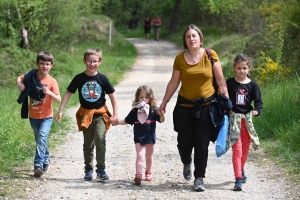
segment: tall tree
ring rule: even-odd
[[[169,30],[168,32],[169,34],[170,35],[174,33],[175,33],[177,24],[178,24],[178,20],[180,12],[180,10],[181,0],[176,0],[174,7],[173,13],[170,21]]]

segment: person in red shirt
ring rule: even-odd
[[[154,39],[158,41],[159,39],[159,35],[160,29],[162,25],[162,21],[157,14],[156,18],[154,18],[151,22],[152,27],[153,25],[154,31]]]

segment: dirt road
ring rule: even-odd
[[[131,199],[147,199],[151,200],[166,199],[253,199],[261,200],[270,199],[298,199],[294,196],[296,191],[292,189],[292,185],[281,176],[276,176],[276,169],[269,165],[264,164],[259,166],[255,159],[259,156],[257,152],[251,152],[248,163],[245,168],[248,176],[248,182],[243,185],[243,192],[233,192],[234,178],[231,160],[231,149],[219,159],[215,154],[215,146],[212,142],[209,149],[209,158],[205,182],[206,192],[194,192],[192,187],[193,181],[186,182],[182,175],[182,165],[177,151],[176,132],[173,131],[172,112],[176,98],[175,94],[167,107],[166,119],[165,123],[157,124],[157,142],[154,154],[153,174],[155,179],[151,182],[142,181],[142,186],[137,186],[132,183],[135,172],[135,151],[132,127],[128,125],[112,127],[107,135],[106,171],[111,179],[104,183],[96,180],[88,181],[83,181],[84,171],[82,146],[83,142],[82,132],[77,132],[76,126],[65,128],[70,129],[66,143],[56,151],[52,151],[50,172],[41,178],[33,178],[27,182],[29,187],[25,189],[26,199],[41,199],[45,200],[62,199],[86,200],[103,199]],[[123,81],[115,87],[119,105],[119,117],[124,118],[131,108],[131,103],[138,86],[145,84],[151,86],[160,103],[164,94],[167,83],[170,79],[174,57],[180,50],[174,45],[166,41],[159,41],[139,39],[129,39],[138,48],[138,57],[131,71],[125,76]],[[76,108],[68,110],[68,114],[75,120]]]

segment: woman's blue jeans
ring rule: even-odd
[[[29,118],[31,126],[33,130],[35,138],[36,144],[36,152],[34,160],[34,166],[43,169],[43,165],[48,164],[49,164],[49,154],[48,147],[47,143],[48,137],[52,123],[53,118],[37,119]]]

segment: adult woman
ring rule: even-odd
[[[219,59],[215,51],[211,50],[211,56],[214,61],[213,69],[208,56],[203,46],[203,35],[197,26],[190,24],[185,30],[183,34],[183,45],[185,50],[177,55],[174,61],[172,76],[169,82],[162,102],[159,108],[162,112],[166,112],[166,107],[168,102],[178,87],[181,81],[181,86],[179,91],[176,105],[173,112],[173,117],[174,129],[178,134],[177,138],[179,154],[184,165],[183,170],[183,175],[186,180],[192,179],[192,172],[191,167],[192,159],[191,155],[194,147],[194,178],[194,189],[197,191],[205,191],[203,180],[207,164],[208,152],[208,147],[214,131],[214,127],[209,110],[210,101],[214,98],[216,92],[213,85],[213,79],[214,77],[219,88],[218,92],[228,97],[226,84]]]

